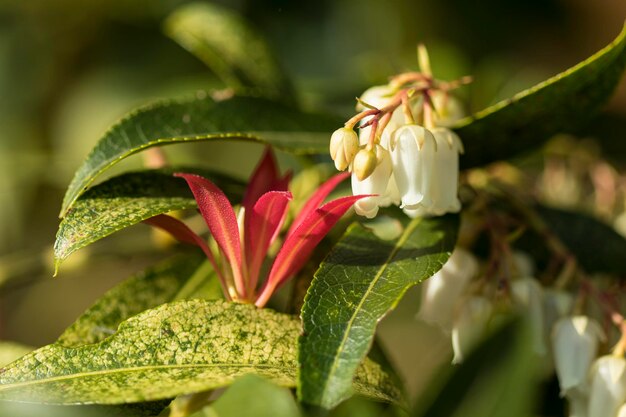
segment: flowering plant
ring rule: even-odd
[[[501,81],[477,64],[472,85],[464,66],[432,67],[453,81],[435,78],[425,46],[418,46],[417,68],[380,81],[380,74],[359,74],[369,56],[348,55],[319,63],[337,82],[321,87],[307,75],[290,82],[263,37],[238,14],[214,3],[185,3],[164,21],[165,34],[196,57],[188,62],[194,72],[200,61],[209,67],[211,82],[195,85],[186,72],[180,76],[193,85],[193,95],[155,102],[129,113],[106,131],[77,169],[64,195],[53,253],[55,281],[35,281],[37,261],[0,257],[0,307],[0,338],[10,338],[29,299],[24,294],[46,291],[32,326],[55,324],[54,315],[91,294],[98,299],[67,328],[47,330],[54,340],[37,339],[32,347],[0,340],[0,417],[44,416],[219,417],[394,416],[543,416],[626,417],[625,216],[626,188],[618,150],[608,159],[598,151],[610,141],[612,150],[622,143],[597,126],[610,126],[614,116],[592,119],[615,89],[626,67],[626,31],[594,56],[564,72],[495,105],[488,105],[498,95],[485,86]],[[299,46],[294,62],[346,48],[334,38],[345,27],[333,22],[331,36],[313,36],[316,48],[302,48],[299,35],[287,40]],[[166,54],[152,67],[186,65],[178,47],[160,42],[145,50]],[[318,2],[314,10],[332,9],[333,19],[366,18],[341,2]],[[385,30],[398,27],[396,5],[379,1],[375,23],[394,15]],[[141,168],[115,175],[111,168],[135,153]],[[66,126],[46,116],[32,120],[32,126]],[[387,51],[372,55],[377,63],[405,56]],[[358,33],[359,54],[375,31]],[[92,119],[94,107],[68,104],[72,117],[84,106]],[[359,89],[355,114],[350,111],[352,93]],[[574,134],[610,140],[577,141]],[[436,42],[432,58],[447,55]],[[33,37],[39,40],[47,27],[38,25]],[[412,29],[419,13],[406,13]],[[41,230],[39,211],[30,228]],[[66,152],[52,159],[68,165]],[[38,108],[59,102],[46,97]],[[125,280],[120,270],[138,270]],[[104,295],[95,284],[113,286]],[[275,25],[299,33],[297,25]],[[75,48],[60,48],[63,59]],[[354,22],[346,26],[355,39]],[[80,139],[89,136],[80,124]],[[81,289],[64,294],[69,285]]]

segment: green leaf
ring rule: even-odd
[[[0,366],[8,364],[30,352],[34,350],[34,348],[17,343],[8,341],[0,341]]]
[[[279,387],[265,379],[254,375],[247,375],[240,378],[213,404],[191,415],[190,417],[238,417],[244,414],[242,408],[245,403],[245,417],[297,417],[301,414],[294,398],[289,390],[283,387]]]
[[[255,91],[276,97],[285,96],[291,93],[290,87],[268,45],[261,35],[237,14],[222,6],[206,3],[192,3],[178,9],[165,21],[164,30],[167,35],[201,60],[228,86],[239,91]]]
[[[171,176],[172,172],[180,171],[198,173],[211,179],[231,198],[241,198],[245,185],[228,177],[204,170],[182,167],[177,169],[153,170],[123,174],[108,180],[90,189],[77,200],[60,224],[54,247],[55,265],[57,269],[63,260],[76,251],[102,238],[154,216],[172,211],[196,207],[196,203],[185,181]]]
[[[304,331],[300,341],[300,376],[299,395],[302,401],[327,408],[332,408],[350,395],[352,378],[358,365],[365,356],[371,344],[378,321],[398,303],[407,289],[433,275],[447,260],[455,244],[458,226],[458,215],[450,215],[439,218],[404,220],[404,230],[398,238],[393,240],[383,240],[375,236],[373,232],[358,224],[353,224],[324,261],[317,272],[307,294],[302,312]]]
[[[192,290],[188,285],[189,282],[196,282],[202,279],[206,282],[219,281],[211,275],[211,268],[207,272],[204,256],[200,253],[188,255],[178,255],[123,281],[100,298],[71,325],[60,336],[56,343],[67,347],[98,343],[115,333],[120,323],[141,312],[173,300],[182,299],[180,291],[185,291],[184,298],[200,298],[207,295],[217,299],[214,294],[203,292],[200,284],[194,285]]]
[[[621,79],[626,65],[626,27],[619,36],[605,48],[581,63],[531,88],[459,122],[454,128],[464,142],[465,154],[461,159],[462,168],[469,168],[508,158],[539,145],[553,135],[560,132],[574,132],[592,119],[601,107],[608,99]]]
[[[518,318],[507,322],[497,329],[478,346],[461,365],[452,368],[448,365],[438,373],[439,377],[430,384],[430,388],[418,400],[413,417],[525,417],[531,414],[534,390],[536,383],[536,357],[533,355],[528,328]]]
[[[344,122],[327,115],[304,113],[290,107],[260,98],[246,97],[234,97],[217,101],[204,93],[198,97],[176,101],[172,100],[159,102],[141,108],[131,113],[110,128],[95,146],[77,171],[65,195],[61,212],[62,218],[78,198],[95,179],[99,175],[124,158],[150,147],[177,143],[216,140],[243,140],[270,144],[281,150],[298,154],[313,154],[326,153],[330,133]]]
[[[56,344],[43,347],[0,370],[0,399],[8,400],[60,404],[90,403],[111,404],[157,400],[226,386],[242,375],[253,373],[264,377],[281,386],[295,387],[297,370],[297,338],[301,331],[300,321],[295,317],[248,305],[204,300],[187,300],[162,305],[133,317],[122,323],[116,333],[98,343],[73,347],[66,347]],[[355,389],[365,395],[388,401],[400,401],[400,393],[379,366],[371,360],[365,360],[355,378]]]
[[[535,208],[549,228],[565,245],[574,255],[579,263],[586,271],[594,273],[609,273],[621,277],[626,276],[626,264],[623,259],[626,249],[626,239],[615,231],[612,227],[588,215],[576,212],[541,206]],[[532,233],[526,233],[519,243],[520,248],[530,253],[533,258],[541,262],[548,262],[550,254],[545,249],[545,238]],[[599,246],[603,250],[598,250]]]
[[[162,401],[145,403],[118,405],[47,405],[0,401],[0,416],[21,417],[155,417],[159,415],[162,410],[166,408],[168,402]]]

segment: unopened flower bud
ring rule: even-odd
[[[483,297],[471,297],[463,303],[462,307],[452,328],[452,342],[454,354],[453,363],[461,363],[483,338],[492,315],[493,309],[492,303],[487,299]]]
[[[362,181],[369,177],[374,171],[378,164],[378,160],[375,151],[364,148],[357,152],[354,158],[352,170],[356,176],[359,181]]]
[[[591,387],[589,399],[588,417],[617,417],[620,408],[626,400],[626,358],[608,355],[601,357],[592,365],[591,378]]]
[[[455,306],[470,280],[476,273],[478,269],[478,263],[475,257],[467,251],[457,246],[448,260],[438,272],[423,283],[421,287],[422,293],[422,300],[418,317],[425,322],[438,325],[447,331],[451,330]]]
[[[391,180],[392,166],[391,160],[388,152],[379,145],[376,145],[376,158],[377,164],[372,174],[363,180],[359,180],[353,166],[353,170],[351,179],[352,191],[354,195],[363,194],[369,194],[373,196],[363,198],[356,202],[354,206],[356,213],[367,218],[371,218],[375,217],[380,206],[386,206],[392,203],[396,197],[397,192]],[[355,158],[355,165],[359,154]]]
[[[359,140],[355,131],[346,127],[338,129],[332,134],[330,142],[330,155],[334,162],[337,169],[341,171],[345,170],[352,162],[359,148]]]
[[[598,323],[586,316],[575,316],[559,319],[554,326],[552,335],[554,359],[562,395],[576,388],[580,391],[584,391],[586,387],[587,376],[591,365],[597,354],[598,342],[605,336]]]
[[[532,332],[533,344],[533,349],[537,355],[544,356],[547,352],[544,337],[544,322],[543,299],[543,290],[540,283],[535,278],[526,277],[515,281],[511,285],[511,292],[512,298],[515,303],[522,311],[529,320]]]

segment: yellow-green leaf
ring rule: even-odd
[[[6,400],[62,404],[85,403],[115,404],[156,400],[226,386],[233,382],[237,377],[251,373],[262,376],[281,386],[295,387],[297,370],[297,338],[301,331],[300,321],[296,317],[249,305],[203,300],[188,300],[162,305],[137,315],[122,323],[116,333],[98,343],[74,347],[65,347],[58,344],[49,345],[27,355],[0,370],[0,399]],[[355,389],[363,394],[387,401],[401,401],[400,391],[378,364],[366,358],[355,377]]]

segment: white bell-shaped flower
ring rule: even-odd
[[[626,403],[622,405],[619,410],[618,415],[617,417],[626,417]]]
[[[512,251],[513,265],[518,276],[535,276],[535,265],[533,259],[527,253],[517,250]]]
[[[475,296],[468,299],[463,303],[452,328],[452,343],[454,355],[453,363],[461,363],[483,338],[485,334],[493,312],[493,305],[487,298],[479,296]]]
[[[438,325],[443,329],[447,331],[451,330],[455,309],[459,300],[471,278],[475,276],[478,270],[478,262],[474,256],[463,248],[456,247],[448,260],[438,272],[421,285],[422,292],[420,309],[418,314],[418,318],[428,323]]]
[[[609,355],[601,357],[592,365],[591,376],[591,388],[589,396],[589,400],[588,417],[617,417],[620,408],[626,401],[626,360],[622,357]]]
[[[562,396],[572,390],[585,391],[590,367],[597,354],[599,340],[604,339],[604,332],[596,321],[586,316],[564,317],[557,321],[553,328],[552,338],[553,354]]]
[[[458,196],[459,154],[463,152],[463,146],[459,137],[452,130],[445,128],[438,127],[431,130],[436,142],[436,147],[435,158],[433,165],[432,183],[430,189],[433,202],[431,208],[424,204],[422,206],[428,209],[429,214],[436,215],[440,215],[450,212],[458,212],[461,206]]]
[[[543,290],[541,285],[535,278],[525,277],[511,282],[511,295],[514,302],[522,312],[529,320],[531,328],[533,341],[533,349],[537,355],[544,356],[547,352],[546,345],[544,339],[544,322],[543,299]]]
[[[366,197],[359,200],[353,205],[357,214],[370,218],[375,217],[378,212],[379,207],[391,205],[393,196],[388,194],[389,183],[392,172],[392,163],[388,152],[379,145],[376,146],[377,165],[372,174],[361,181],[357,178],[356,174],[352,172],[351,181],[353,195],[362,194],[377,194],[377,196]]]
[[[402,208],[414,209],[420,206],[429,207],[433,204],[431,188],[432,183],[436,149],[436,142],[432,133],[423,127],[415,124],[410,124],[398,128],[393,134],[391,140],[391,156],[393,163],[393,173],[401,198]]]

